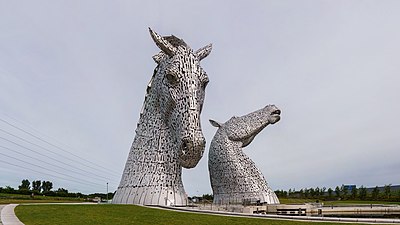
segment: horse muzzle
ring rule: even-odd
[[[180,162],[182,167],[187,168],[194,168],[198,163],[202,157],[202,156],[204,152],[206,142],[203,136],[195,138],[183,138],[182,141],[180,149]]]

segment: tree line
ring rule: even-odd
[[[336,185],[335,189],[323,187],[310,188],[300,189],[298,192],[294,189],[289,189],[288,191],[280,190],[275,191],[276,195],[280,198],[290,198],[309,199],[326,200],[324,201],[335,200],[354,200],[393,201],[400,201],[400,189],[396,190],[392,190],[391,183],[383,187],[367,188],[363,186],[358,188],[354,186],[343,185],[340,187]]]
[[[103,193],[83,194],[79,192],[73,193],[75,192],[70,192],[64,188],[58,188],[57,190],[53,190],[53,184],[51,181],[39,180],[35,180],[31,182],[27,179],[23,179],[17,189],[12,188],[14,187],[8,186],[4,187],[0,187],[0,193],[15,194],[31,195],[33,198],[35,195],[39,195],[54,196],[61,197],[84,198],[89,198],[100,197],[103,199],[107,199],[107,194]],[[112,199],[114,193],[108,193],[108,199]]]

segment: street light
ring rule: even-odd
[[[107,204],[108,202],[108,181],[107,184],[107,191],[106,195],[107,199]]]

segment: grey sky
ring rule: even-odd
[[[161,35],[173,34],[184,39],[194,50],[213,42],[213,51],[201,64],[210,77],[202,118],[202,127],[207,140],[206,153],[196,169],[184,170],[184,185],[188,194],[211,193],[207,167],[208,146],[216,130],[208,122],[209,118],[224,122],[234,115],[243,115],[269,104],[276,104],[282,111],[282,118],[280,122],[265,129],[245,150],[261,169],[274,190],[321,186],[332,187],[346,183],[370,186],[400,183],[400,105],[400,28],[400,1],[189,1],[0,1],[0,118],[7,119],[7,114],[68,145],[67,150],[116,172],[110,183],[110,190],[116,189],[131,145],[144,98],[145,90],[155,65],[151,57],[159,51],[150,38],[147,27],[151,27]],[[102,186],[90,186],[61,180],[25,170],[0,162],[0,186],[11,185],[16,187],[23,178],[52,180],[57,188],[61,186],[73,191],[90,192],[105,191]],[[1,128],[37,143],[44,144],[0,121]],[[0,159],[19,164],[20,162],[0,155]],[[36,132],[19,122],[14,123],[31,132]],[[12,144],[0,140],[0,145],[15,148]],[[1,148],[0,153],[17,156]],[[0,137],[10,137],[0,131]],[[23,149],[26,154],[36,155]]]

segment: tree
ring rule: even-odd
[[[373,190],[371,194],[373,199],[376,200],[378,199],[379,195],[379,190],[377,185]]]
[[[390,199],[391,195],[391,184],[387,185],[384,186],[384,191],[385,197],[386,199]]]
[[[39,180],[34,180],[36,181],[32,181],[32,191],[39,193],[40,193],[42,188],[41,184],[41,181]]]
[[[287,191],[281,190],[277,190],[276,192],[275,190],[275,194],[280,198],[287,198]]]
[[[68,194],[68,190],[63,188],[59,188],[54,192],[58,195],[56,196],[67,196]]]
[[[315,196],[318,198],[320,195],[320,189],[321,188],[317,187],[315,189]]]
[[[304,190],[302,189],[300,189],[299,193],[299,197],[302,198],[304,197]]]
[[[397,198],[399,202],[400,200],[400,188],[397,192]]]
[[[362,185],[359,189],[359,197],[361,200],[365,200],[367,196],[367,189]]]
[[[341,190],[343,199],[345,199],[346,198],[348,193],[348,189],[347,186],[343,185],[342,184]]]
[[[333,190],[332,188],[328,188],[327,193],[328,191],[328,197],[331,198],[332,198]]]
[[[323,196],[325,195],[325,191],[328,189],[325,187],[323,187],[320,191],[320,195]]]
[[[30,183],[28,179],[24,179],[24,181],[23,179],[20,186],[18,186],[19,191],[20,190],[30,190]]]
[[[307,198],[308,198],[310,192],[311,191],[306,188],[304,191],[304,197]]]
[[[341,190],[338,185],[337,187],[336,185],[335,192],[337,197],[340,198],[341,194]]]
[[[53,187],[53,183],[49,181],[42,181],[42,187],[43,193],[51,191],[51,190]]]
[[[357,198],[358,190],[356,187],[353,187],[351,191],[351,197],[353,200]]]
[[[211,194],[203,194],[202,198],[209,201],[213,201],[213,195]]]
[[[68,192],[68,190],[63,188],[58,188],[56,192],[59,193],[63,193],[67,194]]]
[[[310,188],[309,191],[311,198],[315,197],[315,192],[314,188]]]
[[[14,188],[10,186],[6,186],[3,191],[5,192],[3,193],[14,193],[15,191],[15,189]]]

